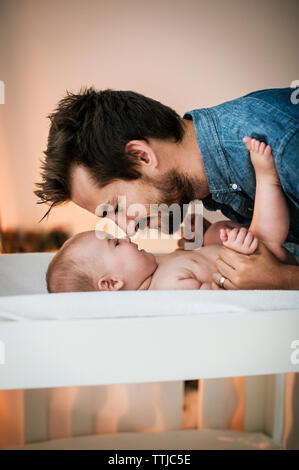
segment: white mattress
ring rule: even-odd
[[[299,313],[299,291],[186,291],[180,291],[134,291],[44,294],[13,296],[0,296],[0,321],[64,320],[83,319],[112,318],[160,316],[178,316],[227,313],[248,313],[287,310]]]

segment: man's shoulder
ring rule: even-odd
[[[299,113],[298,98],[296,98],[298,94],[298,90],[295,88],[287,87],[285,88],[275,88],[259,90],[249,93],[243,96],[244,99],[251,99],[258,100],[271,106],[275,109],[279,109],[279,111],[289,115],[299,121]]]
[[[299,120],[299,107],[296,100],[294,98],[295,89],[290,87],[284,88],[272,88],[256,90],[210,107],[198,108],[185,112],[184,118],[188,118],[188,116],[195,118],[209,111],[218,113],[218,114],[235,112],[240,112],[241,109],[251,108],[255,108],[257,113],[259,108],[263,110],[263,112],[275,113],[275,110],[280,113],[284,113],[297,120]]]
[[[206,145],[211,146],[211,135],[217,136],[219,145],[226,151],[227,155],[237,154],[244,155],[245,146],[242,140],[245,135],[251,136],[263,141],[272,146],[273,154],[277,153],[281,146],[282,139],[286,137],[287,132],[293,133],[299,130],[299,104],[294,104],[291,99],[294,88],[274,88],[270,89],[258,90],[209,108],[201,108],[190,111],[185,114],[190,114],[194,121],[198,136],[206,140]],[[237,158],[239,164],[240,158]]]

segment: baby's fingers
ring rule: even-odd
[[[253,253],[257,248],[258,246],[258,238],[256,237],[254,237],[252,243],[250,245],[250,251],[251,249]]]

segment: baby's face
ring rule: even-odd
[[[144,250],[139,250],[137,244],[131,242],[129,238],[113,238],[108,234],[104,232],[98,232],[92,231],[87,233],[82,242],[82,255],[87,254],[93,265],[92,267],[96,273],[99,273],[99,280],[119,280],[123,282],[122,289],[131,290],[135,290],[139,288],[143,281],[153,274],[157,267],[156,259],[154,255]],[[104,290],[112,290],[110,285],[109,289],[104,288],[109,285],[104,283],[98,288]]]

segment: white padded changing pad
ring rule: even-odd
[[[0,321],[61,320],[109,318],[145,317],[160,316],[181,316],[207,314],[234,313],[288,310],[299,313],[299,291],[205,291],[187,290],[164,291],[131,291],[45,294],[18,296],[7,296],[0,297]]]

